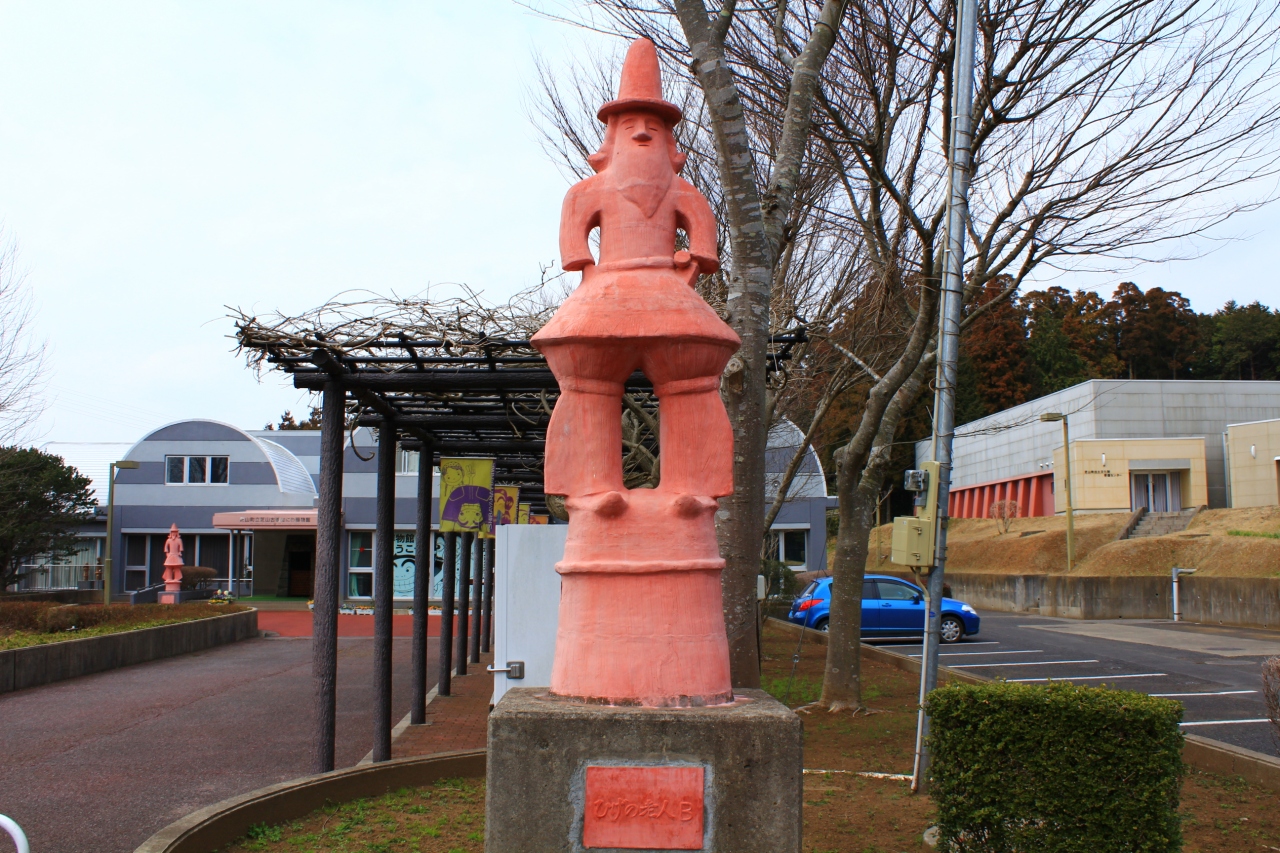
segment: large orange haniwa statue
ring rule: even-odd
[[[564,560],[556,568],[563,577],[559,627],[551,687],[553,694],[615,704],[694,706],[732,701],[720,582],[722,568],[714,528],[715,499],[732,493],[732,433],[719,391],[720,375],[741,341],[692,288],[699,275],[718,270],[716,222],[705,198],[679,175],[685,159],[671,134],[681,110],[663,99],[655,45],[642,38],[631,45],[624,64],[618,98],[599,109],[607,130],[600,150],[588,159],[597,173],[571,188],[563,204],[560,241],[563,269],[583,272],[582,283],[533,340],[557,377],[561,393],[546,436],[545,492],[565,496],[570,522]],[[660,406],[661,482],[657,489],[626,490],[622,475],[621,400],[624,380],[638,368],[652,381]],[[591,255],[587,236],[599,227],[599,259]],[[687,234],[689,250],[675,252],[677,229]]]

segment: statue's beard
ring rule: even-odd
[[[651,218],[667,194],[675,173],[665,145],[656,142],[648,147],[622,146],[615,150],[609,169],[614,175],[615,184],[624,198],[637,205],[647,218]]]

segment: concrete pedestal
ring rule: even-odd
[[[163,590],[157,592],[157,603],[162,604],[177,604],[181,603],[181,595],[180,591],[175,591]]]
[[[594,705],[553,699],[546,689],[509,689],[489,716],[485,850],[489,853],[579,853],[586,850],[696,850],[720,853],[799,853],[802,841],[802,727],[799,717],[761,690],[740,690],[733,705],[693,708],[653,708]]]

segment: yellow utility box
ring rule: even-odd
[[[907,471],[906,487],[921,494],[922,500],[918,499],[919,515],[894,518],[892,537],[891,561],[900,565],[918,567],[929,567],[934,566],[937,531],[937,496],[940,465],[936,462],[926,462],[919,471]]]

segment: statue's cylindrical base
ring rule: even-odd
[[[584,567],[561,563],[562,584],[557,641],[551,688],[554,695],[603,704],[660,707],[701,707],[733,701],[722,605],[720,561],[669,561],[670,571],[653,564]]]

